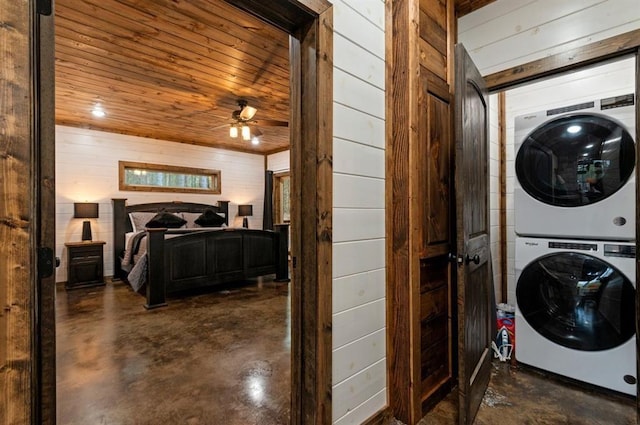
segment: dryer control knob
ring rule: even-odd
[[[624,217],[618,216],[613,219],[613,224],[617,226],[621,226],[625,225],[627,221]]]

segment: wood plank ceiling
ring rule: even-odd
[[[219,0],[55,0],[56,90],[56,124],[87,128],[151,138],[265,154],[287,149],[289,145],[289,127],[273,126],[268,121],[289,121],[289,76],[288,35]],[[232,111],[238,110],[239,98],[258,109],[252,126],[262,132],[261,143],[255,146],[241,138],[232,139],[229,135]],[[91,111],[99,103],[107,115],[101,118],[93,117]]]
[[[286,150],[289,145],[289,128],[281,126],[270,126],[268,121],[289,121],[289,79],[288,34],[274,28],[220,0],[55,0],[56,90],[56,124],[87,128],[157,139],[265,154]],[[257,109],[254,126],[262,132],[261,143],[255,146],[241,138],[232,139],[229,135],[232,112],[238,109],[238,99],[243,99]],[[458,0],[456,7],[459,14],[466,14],[495,0]],[[101,118],[92,116],[91,112],[98,103],[107,114]]]

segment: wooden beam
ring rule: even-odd
[[[485,76],[488,89],[492,92],[506,89],[541,78],[573,70],[634,52],[640,47],[640,28],[626,33],[557,54]]]
[[[332,165],[333,52],[332,48],[333,10],[329,3],[308,0],[296,2],[301,7],[324,7],[315,18],[296,30],[290,39],[291,71],[290,97],[291,165],[291,241],[293,282],[292,286],[292,355],[291,424],[321,425],[332,421],[332,368],[331,364],[332,346],[332,295],[332,180],[333,176]]]
[[[34,157],[33,148],[35,144],[33,84],[32,73],[34,22],[34,2],[24,1],[0,2],[0,96],[0,144],[2,151],[0,158],[0,172],[2,176],[0,214],[0,271],[3,280],[0,286],[0,381],[2,388],[0,392],[0,425],[37,423],[34,414],[37,390],[34,385],[36,369],[34,304],[36,280],[34,215],[36,211],[33,202],[35,196]]]
[[[418,109],[419,71],[419,2],[410,0],[387,0],[386,5],[386,58],[388,69],[386,80],[386,175],[385,188],[387,193],[385,203],[386,215],[387,349],[387,383],[390,410],[395,417],[405,423],[415,423],[421,418],[421,405],[419,397],[420,369],[419,319],[419,290],[414,290],[419,283],[419,264],[412,243],[419,232],[412,228],[411,214],[419,200],[415,199],[411,177],[416,172],[412,168],[415,163],[414,153],[419,127]],[[418,226],[414,219],[413,226]]]
[[[51,248],[55,253],[56,215],[55,172],[55,74],[55,50],[54,17],[50,15],[37,15],[39,43],[36,62],[39,69],[36,94],[38,113],[38,123],[35,139],[38,151],[37,177],[38,183],[36,187],[38,200],[37,215],[33,215],[36,222],[37,246]],[[36,339],[36,354],[39,379],[36,398],[39,408],[34,409],[36,420],[40,425],[56,425],[56,338],[55,315],[55,265],[51,276],[38,279],[36,299],[37,305],[36,313],[39,338]]]
[[[498,140],[499,146],[499,215],[500,237],[499,243],[500,247],[500,272],[501,276],[500,285],[501,302],[506,303],[508,290],[507,281],[507,263],[508,259],[507,246],[507,204],[506,199],[507,195],[506,180],[506,147],[507,143],[506,130],[506,93],[503,91],[498,94],[498,118],[499,136]]]

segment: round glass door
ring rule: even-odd
[[[615,268],[600,259],[580,253],[557,253],[542,257],[531,263],[524,269],[517,283],[516,294],[519,309],[529,325],[544,337],[558,344],[569,348],[586,351],[596,351],[614,348],[629,340],[635,333],[635,290],[631,282]]]
[[[534,130],[523,142],[516,157],[516,175],[523,189],[532,197],[547,204],[564,207],[575,207],[587,205],[603,200],[617,191],[625,184],[633,173],[635,161],[635,148],[632,136],[618,123],[604,116],[589,114],[564,116],[548,122]]]

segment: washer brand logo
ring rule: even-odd
[[[525,245],[530,246],[539,246],[539,243],[535,242],[525,242]]]

